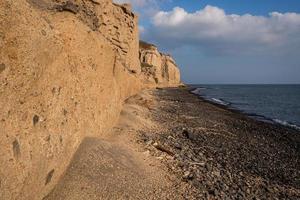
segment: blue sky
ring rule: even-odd
[[[161,8],[164,9],[169,10],[176,6],[182,7],[191,12],[197,10],[202,7],[209,5],[216,6],[224,9],[229,13],[241,14],[250,13],[254,15],[266,15],[270,12],[276,11],[281,12],[300,12],[300,0],[172,0],[174,1],[169,1],[162,4]]]
[[[183,81],[187,83],[198,83],[203,84],[212,83],[246,83],[255,84],[262,83],[266,84],[277,83],[300,83],[300,0],[294,0],[182,0],[115,0],[121,2],[131,2],[135,10],[140,16],[141,39],[157,44],[161,50],[172,54],[181,69]]]

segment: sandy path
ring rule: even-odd
[[[141,160],[138,153],[127,147],[114,142],[110,142],[94,138],[86,138],[81,145],[74,158],[66,174],[53,192],[45,199],[73,199],[71,200],[80,199],[140,199],[146,196],[156,196],[156,193],[160,193],[157,179],[159,178],[159,174],[156,173],[157,177],[153,177],[151,166],[149,166],[146,160]]]
[[[124,109],[121,115],[119,125],[115,127],[112,133],[102,139],[98,138],[86,138],[81,144],[64,176],[53,191],[43,199],[50,200],[78,200],[87,199],[91,200],[96,199],[174,199],[175,192],[169,192],[172,185],[163,167],[158,160],[151,156],[137,145],[134,138],[136,134],[135,130],[145,126],[151,122],[147,120],[146,113],[147,109],[144,104],[144,98],[139,96],[130,100],[128,104],[124,106]]]

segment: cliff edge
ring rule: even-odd
[[[169,56],[158,53],[157,49],[146,50],[139,42],[138,16],[132,12],[129,4],[119,5],[108,0],[1,0],[0,5],[0,103],[1,110],[0,117],[0,199],[42,199],[55,185],[64,172],[76,150],[84,138],[89,136],[98,137],[109,132],[119,118],[123,103],[127,98],[146,88],[160,86],[177,86],[180,82],[179,71],[173,59]],[[152,56],[157,53],[157,57]]]
[[[140,47],[139,52],[139,58],[141,62],[141,68],[142,72],[146,75],[146,79],[150,82],[154,82],[156,84],[168,85],[172,85],[176,86],[176,85],[180,84],[180,72],[174,60],[170,55],[159,52],[157,47],[155,45],[142,41],[140,41],[139,46]]]

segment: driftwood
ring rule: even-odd
[[[171,156],[174,156],[174,153],[165,147],[157,143],[154,143],[153,146],[157,149],[161,151],[166,153]]]

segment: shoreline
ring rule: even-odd
[[[184,196],[192,199],[295,199],[300,198],[300,132],[294,129],[277,124],[272,124],[256,120],[238,111],[229,109],[225,106],[212,103],[190,92],[190,88],[172,88],[153,91],[158,103],[158,107],[151,112],[152,120],[162,123],[160,129],[156,130],[141,132],[141,141],[154,157],[158,157],[168,168],[170,173],[176,174],[178,178],[192,187],[189,191],[184,192]]]
[[[300,126],[296,124],[286,121],[279,119],[274,119],[260,114],[254,113],[247,113],[247,112],[240,109],[229,106],[231,105],[230,101],[228,105],[224,105],[213,101],[206,98],[202,95],[199,93],[194,93],[193,91],[199,88],[204,88],[202,87],[196,87],[191,85],[190,87],[189,85],[187,86],[190,93],[196,96],[200,99],[218,107],[229,110],[229,111],[244,115],[259,122],[263,122],[274,125],[292,129],[298,131],[300,131]]]

